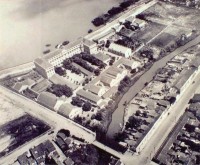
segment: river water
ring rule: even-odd
[[[42,52],[48,49],[53,50],[55,45],[66,40],[72,41],[78,38],[87,34],[88,29],[94,29],[93,25],[91,24],[91,20],[95,17],[106,12],[110,8],[122,2],[122,0],[0,0],[0,69],[3,69],[31,61],[37,57],[42,56]],[[52,44],[49,48],[45,47],[46,44]]]

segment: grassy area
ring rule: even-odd
[[[5,124],[0,127],[0,143],[2,139],[6,137],[10,137],[7,141],[7,146],[4,150],[0,150],[0,157],[1,157],[6,155],[20,146],[31,140],[47,131],[48,129],[49,131],[50,127],[41,121],[27,114],[24,114],[26,115],[20,117]]]

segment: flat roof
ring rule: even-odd
[[[100,52],[96,54],[93,54],[93,56],[101,61],[104,61],[102,62],[109,60],[110,58],[110,56]]]
[[[48,60],[62,53],[63,50],[59,49],[56,49],[51,52],[47,54],[42,57],[43,59]]]
[[[44,59],[40,58],[36,58],[34,61],[34,63],[45,69],[49,69],[49,68],[53,67],[51,64]]]

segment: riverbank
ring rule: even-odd
[[[91,24],[91,20],[96,16],[100,15],[105,12],[112,7],[119,4],[122,0],[95,0],[91,1],[83,0],[75,0],[61,1],[49,0],[48,2],[39,0],[37,1],[31,0],[27,1],[23,0],[2,0],[0,3],[0,18],[1,22],[0,35],[0,55],[1,59],[0,64],[0,70],[4,69],[32,61],[36,58],[43,55],[42,52],[48,49],[53,50],[56,45],[66,40],[73,41],[82,36],[87,34],[88,29],[95,29],[95,27]],[[45,44],[51,44],[51,47],[46,47]]]

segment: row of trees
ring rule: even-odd
[[[79,69],[72,65],[72,62],[68,59],[67,59],[63,61],[63,67],[68,70],[69,70],[73,73],[80,75],[81,73],[80,69]]]
[[[85,61],[81,58],[79,57],[81,56],[75,56],[77,55],[74,56],[71,58],[72,62],[73,62],[79,65],[87,70],[91,72],[94,72],[95,69],[91,66]]]
[[[106,64],[102,62],[102,61],[91,55],[90,54],[82,53],[81,55],[82,59],[87,61],[93,65],[95,65],[99,67],[99,69],[105,68],[106,66]]]
[[[85,111],[90,111],[92,107],[91,103],[87,101],[86,102],[79,97],[73,97],[71,103],[71,104],[75,106],[82,107],[82,110]]]
[[[47,91],[54,94],[58,97],[64,96],[68,97],[72,96],[73,93],[71,88],[66,85],[54,84],[49,88],[47,88]]]
[[[131,80],[130,77],[126,76],[125,75],[124,79],[121,80],[120,83],[118,87],[118,91],[120,92],[124,92],[124,90],[127,86],[131,84]]]
[[[109,9],[107,13],[102,16],[100,16],[94,19],[92,22],[95,26],[99,26],[104,24],[110,19],[117,14],[121,13],[123,11],[129,7],[130,6],[134,4],[136,4],[134,3],[140,0],[127,0],[125,1],[120,3],[119,6],[115,7],[113,7],[110,9]]]

